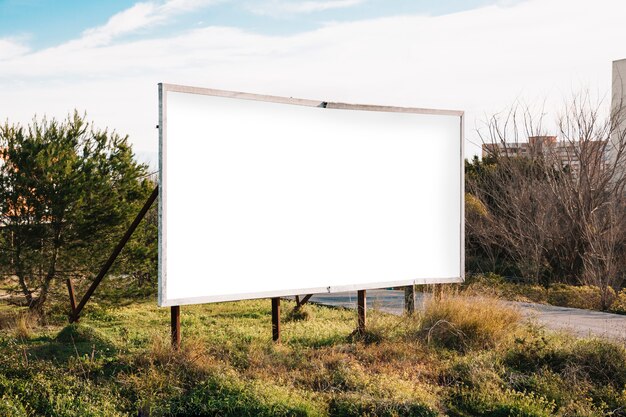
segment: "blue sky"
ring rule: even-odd
[[[611,61],[626,58],[625,0],[490,0],[144,0],[140,2],[128,0],[0,0],[0,121],[27,124],[34,115],[61,118],[76,109],[100,127],[108,127],[129,136],[139,156],[154,163],[156,159],[157,84],[161,82],[319,100],[429,108],[456,109],[466,111],[466,156],[479,152],[480,130],[485,117],[504,110],[516,101],[544,106],[549,118],[555,118],[567,97],[587,89],[608,108],[611,88]],[[553,125],[544,133],[557,134]]]
[[[195,9],[193,13],[181,14],[156,28],[143,30],[126,38],[146,37],[171,33],[205,25],[232,26],[264,34],[292,34],[318,28],[330,22],[342,22],[412,14],[440,15],[457,12],[496,3],[496,0],[382,0],[310,2],[320,4],[327,3],[328,8],[320,7],[305,13],[285,12],[278,12],[279,2],[268,2],[249,0],[224,0]],[[48,47],[79,37],[85,30],[105,24],[110,17],[132,7],[137,2],[130,0],[87,1],[83,0],[0,0],[0,38],[8,37],[21,39],[32,48],[37,49]]]

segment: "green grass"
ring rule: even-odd
[[[282,344],[272,343],[269,299],[182,307],[182,349],[176,353],[169,348],[169,309],[159,309],[152,298],[116,305],[98,298],[86,307],[79,324],[66,325],[62,305],[53,306],[46,326],[22,320],[25,332],[16,331],[19,315],[13,314],[0,331],[0,416],[156,416],[455,416],[577,416],[626,415],[626,353],[623,347],[597,338],[578,340],[521,324],[518,314],[493,300],[458,298],[430,303],[425,313],[409,319],[372,312],[365,336],[352,336],[356,322],[355,311],[310,305],[296,317],[289,314],[295,303],[283,301]]]

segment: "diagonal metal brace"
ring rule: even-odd
[[[75,306],[75,299],[73,302],[73,288],[70,281],[68,284],[68,289],[70,293],[70,301],[72,305],[72,311],[69,316],[70,323],[77,321],[82,310],[118,256],[121,251],[129,240],[139,224],[158,196],[159,187],[157,185],[142,208],[121,239],[103,266],[87,291],[77,306]]]
[[[309,301],[313,294],[306,294],[301,300],[299,296],[300,295],[296,295],[296,307],[294,308],[298,309],[300,308]]]

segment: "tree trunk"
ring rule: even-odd
[[[33,303],[33,298],[32,291],[28,287],[26,280],[25,274],[21,260],[21,247],[18,245],[16,245],[15,254],[15,259],[16,273],[19,282],[20,288],[25,297],[26,301],[29,306]]]
[[[30,310],[38,312],[42,317],[44,314],[44,305],[47,299],[48,294],[51,282],[55,278],[56,274],[56,264],[58,257],[59,248],[58,247],[59,240],[57,236],[54,241],[54,246],[51,259],[49,268],[47,273],[40,287],[39,296],[30,303]]]

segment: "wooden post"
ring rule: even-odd
[[[404,299],[405,313],[412,316],[415,312],[416,301],[415,286],[411,285],[405,287]]]
[[[357,332],[364,335],[366,327],[366,290],[359,290],[357,296],[357,301],[358,323]]]
[[[276,297],[271,299],[272,305],[272,338],[274,342],[279,342],[280,340],[280,297]]]
[[[76,303],[75,294],[73,286],[73,284],[70,278],[69,277],[66,281],[67,286],[70,300],[71,310],[70,317],[72,317],[73,316],[76,309]],[[77,317],[75,321],[78,321],[78,317]]]
[[[181,336],[180,325],[180,306],[171,306],[171,339],[172,347],[176,350],[180,349]]]

